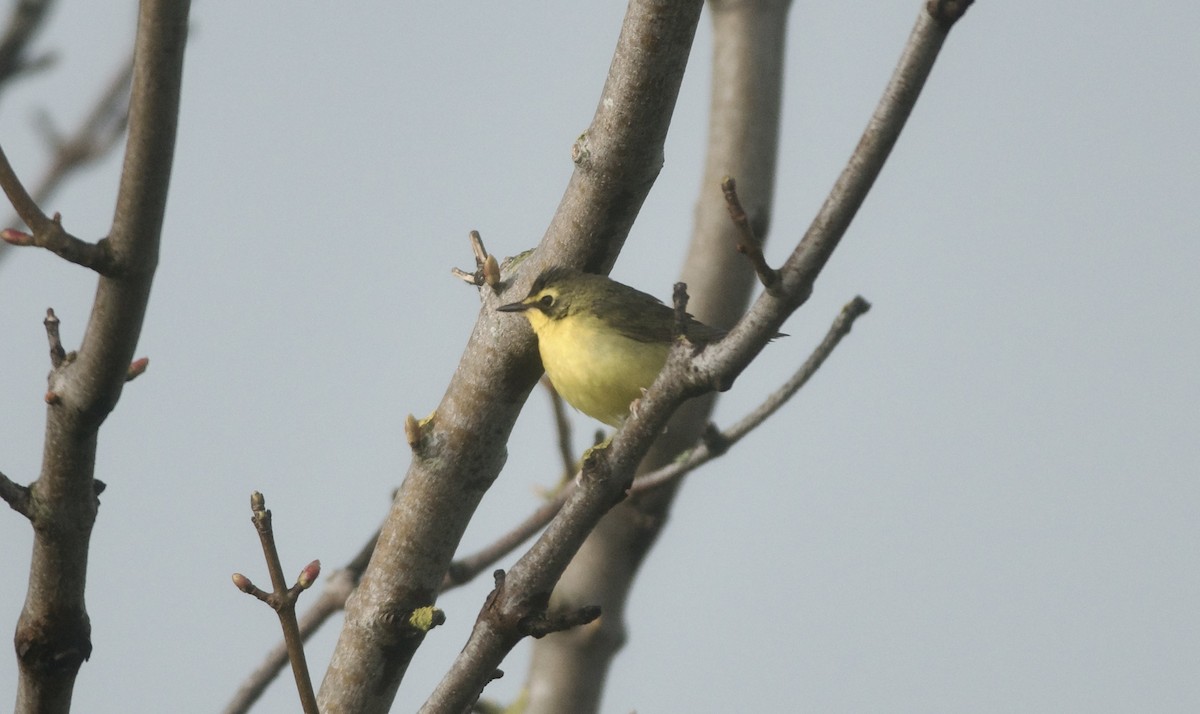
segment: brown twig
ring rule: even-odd
[[[54,153],[50,166],[31,191],[26,192],[4,157],[3,162],[8,174],[5,190],[17,211],[17,217],[34,232],[30,235],[12,227],[0,233],[0,260],[6,254],[8,246],[34,246],[45,247],[71,262],[91,268],[104,275],[112,273],[113,265],[104,240],[94,244],[75,238],[62,229],[59,215],[47,219],[38,206],[46,201],[71,173],[107,155],[123,136],[128,122],[128,96],[132,75],[132,56],[114,76],[94,107],[74,133],[65,137],[55,131],[48,118],[43,118],[39,125]]]
[[[727,336],[696,356],[677,346],[670,351],[665,367],[641,401],[639,412],[632,413],[614,435],[610,446],[585,458],[579,485],[541,536],[509,570],[505,590],[482,611],[463,650],[427,702],[423,711],[461,711],[477,698],[487,682],[486,675],[493,671],[521,638],[512,628],[512,620],[530,614],[541,594],[550,592],[589,534],[604,515],[626,496],[634,471],[676,408],[688,398],[730,385],[774,335],[785,319],[809,298],[814,283],[840,241],[898,138],[946,37],[947,27],[923,9],[876,111],[847,166],[812,225],[782,269],[779,295],[764,294]]]
[[[30,61],[24,57],[26,48],[41,25],[49,8],[53,4],[52,0],[23,0],[12,4],[12,10],[3,36],[0,40],[0,85],[20,74],[36,67],[44,66],[48,63],[41,58]]]
[[[30,495],[29,488],[12,481],[4,473],[0,471],[0,497],[15,511],[29,518]]]
[[[46,317],[43,321],[47,335],[49,346],[49,351],[52,367],[57,368],[61,366],[66,356],[66,353],[62,344],[59,329],[60,321],[52,308],[48,308]]]
[[[688,327],[689,315],[687,311],[687,307],[689,300],[686,283],[682,282],[676,282],[673,287],[672,299],[674,312],[674,320],[673,333],[676,338],[688,339]]]
[[[63,229],[60,214],[49,217],[42,211],[16,175],[2,148],[0,148],[0,185],[20,217],[33,231],[32,235],[13,229],[0,230],[0,236],[6,243],[16,246],[35,246],[45,248],[71,262],[93,269],[103,275],[112,275],[113,264],[104,241],[94,244],[80,240]]]
[[[773,414],[805,385],[828,358],[843,338],[848,334],[857,318],[869,310],[870,304],[859,295],[845,305],[830,327],[822,341],[794,374],[755,409],[726,430],[706,435],[698,445],[687,453],[685,457],[652,472],[637,477],[630,490],[631,494],[644,492],[675,481],[716,457],[720,456]]]
[[[568,478],[577,471],[577,463],[572,444],[572,427],[566,411],[566,405],[560,394],[554,388],[548,377],[542,376],[541,383],[550,395],[553,414],[555,422],[559,454],[563,465],[563,479]]]
[[[300,698],[305,714],[319,714],[315,694],[306,661],[301,634],[295,612],[296,603],[301,592],[309,588],[319,575],[320,567],[319,561],[313,561],[303,569],[295,584],[291,588],[287,586],[273,535],[271,511],[265,508],[265,500],[262,494],[256,491],[251,496],[252,521],[259,535],[272,583],[272,592],[266,592],[257,587],[244,575],[236,573],[231,577],[239,590],[253,596],[272,607],[279,617]]]
[[[725,431],[706,435],[703,441],[687,453],[685,458],[637,478],[633,483],[631,493],[644,492],[680,478],[724,453],[775,412],[795,394],[821,366],[860,315],[870,306],[859,296],[845,306],[822,342],[795,375],[773,393],[758,407]],[[483,548],[452,563],[440,587],[443,593],[465,584],[492,567],[545,527],[554,517],[577,487],[575,480],[569,480],[552,497],[515,526]],[[379,534],[378,529],[353,561],[332,576],[322,593],[300,620],[300,630],[305,641],[331,615],[341,610],[366,566]],[[286,644],[280,642],[266,657],[262,663],[240,688],[223,714],[244,714],[287,662]]]
[[[327,578],[320,594],[299,619],[300,638],[305,642],[314,633],[333,615],[343,610],[347,600],[357,586],[378,540],[379,532],[377,529],[352,560]],[[258,667],[247,677],[224,710],[224,714],[245,714],[261,696],[269,685],[289,661],[287,640],[280,642],[268,652]]]
[[[92,651],[90,622],[87,613],[85,591],[90,537],[99,506],[95,467],[99,428],[118,402],[143,323],[157,260],[174,149],[189,4],[186,0],[140,0],[135,48],[136,67],[130,103],[129,141],[107,244],[120,268],[101,273],[90,318],[78,350],[66,355],[62,364],[51,372],[51,388],[46,397],[65,407],[47,411],[46,447],[30,508],[34,537],[25,602],[13,638],[20,671],[15,702],[18,711],[68,711],[79,668]],[[34,236],[49,220],[31,200],[5,161],[5,187],[19,209],[32,217]]]
[[[768,265],[763,254],[761,242],[756,235],[753,227],[742,205],[736,189],[736,180],[732,177],[727,176],[722,180],[721,187],[729,214],[738,232],[737,251],[746,256],[750,260],[761,283],[768,292],[776,289],[779,281],[779,273]]]
[[[575,488],[574,480],[567,482],[548,500],[513,528],[483,548],[468,556],[455,560],[449,569],[443,581],[442,592],[458,587],[472,580],[480,573],[493,566],[502,558],[514,551],[523,543],[535,535],[554,518]]]
[[[65,135],[57,131],[48,115],[42,116],[38,126],[54,154],[51,164],[31,192],[39,203],[45,202],[68,174],[104,157],[118,144],[128,125],[128,101],[133,71],[133,59],[131,55],[116,71],[90,111],[73,133]]]

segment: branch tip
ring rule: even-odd
[[[487,251],[482,240],[481,233],[477,230],[471,230],[469,233],[469,240],[471,244],[473,254],[476,261],[477,265],[481,265],[486,259],[488,255]]]
[[[126,375],[126,382],[132,381],[145,372],[149,363],[149,359],[146,357],[142,357],[131,363]]]
[[[491,288],[496,289],[500,283],[501,278],[500,267],[498,262],[494,255],[488,254],[483,263],[482,270],[483,278],[486,284]]]

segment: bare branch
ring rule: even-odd
[[[264,591],[257,587],[245,576],[239,573],[233,574],[233,582],[238,589],[253,596],[272,607],[278,615],[283,632],[297,688],[305,714],[319,714],[295,611],[295,606],[301,592],[309,588],[318,576],[320,568],[319,561],[313,561],[303,569],[296,583],[292,587],[287,586],[274,538],[271,511],[265,508],[265,499],[261,493],[255,491],[251,497],[252,521],[259,535],[273,588],[271,592]]]
[[[15,511],[29,518],[30,497],[28,488],[12,481],[0,471],[0,497]]]
[[[561,509],[568,497],[575,489],[574,481],[567,481],[552,498],[548,500],[516,526],[480,550],[466,557],[454,561],[447,573],[443,586],[443,591],[465,584],[482,572],[491,567],[545,527]]]
[[[673,482],[707,462],[723,454],[751,431],[756,428],[772,415],[803,387],[828,358],[843,338],[848,335],[855,320],[870,309],[870,304],[860,296],[856,297],[845,305],[821,342],[796,373],[775,391],[758,407],[726,430],[713,433],[706,433],[700,444],[688,452],[685,457],[652,472],[636,478],[630,491],[631,495],[654,489]]]
[[[568,417],[565,402],[554,388],[548,377],[543,376],[540,382],[550,395],[552,410],[555,422],[559,455],[563,466],[563,479],[568,478],[577,471],[577,461],[572,444],[572,430],[570,421]]]
[[[346,602],[356,587],[375,547],[379,534],[377,530],[351,562],[328,577],[320,594],[299,619],[299,633],[302,641],[306,641],[333,615],[343,610]],[[289,661],[287,641],[281,641],[267,653],[262,663],[248,676],[224,710],[224,714],[246,714]]]
[[[34,535],[28,591],[14,637],[20,672],[16,701],[17,711],[68,712],[78,669],[91,653],[90,625],[84,601],[88,545],[102,486],[94,477],[98,429],[118,400],[129,371],[146,308],[157,255],[174,146],[189,2],[185,0],[143,0],[140,7],[135,53],[135,75],[130,105],[130,133],[113,225],[106,247],[115,268],[101,278],[82,346],[52,371],[47,399],[65,407],[47,410],[46,442],[41,473],[31,493]],[[19,211],[32,216],[34,236],[45,218],[9,170],[4,182]]]
[[[732,325],[745,311],[755,282],[751,265],[732,249],[738,238],[718,188],[723,176],[736,175],[746,200],[744,210],[759,239],[768,237],[777,159],[788,0],[708,0],[713,32],[709,125],[705,164],[695,211],[691,243],[680,277],[691,290],[690,310],[706,324],[724,328]],[[556,596],[570,602],[597,602],[605,614],[588,632],[572,631],[533,642],[527,686],[529,714],[568,711],[598,711],[609,665],[626,639],[625,609],[636,575],[666,522],[675,489],[668,487],[634,493],[609,513],[586,541],[555,587]],[[693,447],[707,426],[716,395],[709,394],[685,403],[673,416],[665,433],[660,434],[639,469],[644,473],[673,462],[679,454]]]
[[[74,237],[63,229],[60,215],[56,213],[52,218],[43,213],[16,175],[5,153],[0,147],[0,185],[20,217],[33,231],[32,235],[12,229],[0,230],[0,238],[10,245],[43,247],[71,262],[91,268],[104,275],[110,275],[113,268],[112,261],[105,248],[104,242],[91,244]]]
[[[30,61],[25,58],[25,51],[29,43],[40,28],[48,10],[53,4],[52,0],[22,0],[14,3],[3,37],[0,37],[0,86],[11,79],[35,66],[45,64],[41,61]]]
[[[687,452],[685,457],[635,479],[629,494],[639,494],[676,481],[713,459],[723,455],[747,434],[766,420],[807,383],[849,331],[855,320],[869,309],[869,304],[859,296],[843,308],[824,339],[793,377],[782,385],[754,410],[723,432],[706,433],[701,442]],[[567,480],[552,497],[510,530],[480,550],[456,560],[450,566],[441,588],[442,593],[465,584],[496,564],[550,523],[577,486],[575,480]],[[305,640],[329,617],[342,609],[364,570],[379,534],[378,530],[352,562],[331,576],[318,599],[300,620],[301,637]],[[223,714],[245,714],[288,661],[286,643],[280,643],[268,653],[264,661],[239,689]]]
[[[634,470],[673,412],[685,399],[715,389],[727,388],[770,339],[787,316],[807,299],[813,284],[880,170],[917,98],[946,35],[947,27],[922,11],[892,79],[862,140],[815,222],[781,272],[781,298],[765,293],[726,338],[693,357],[686,347],[675,345],[661,374],[614,436],[609,448],[593,452],[585,459],[579,486],[533,546],[510,570],[505,584],[485,606],[463,651],[424,707],[429,711],[461,711],[470,705],[487,684],[486,674],[494,670],[521,637],[512,624],[536,611],[542,596],[549,593],[590,531],[611,507],[622,500],[632,483]]]
[[[123,135],[128,123],[128,101],[133,65],[131,56],[121,67],[85,119],[72,135],[64,138],[54,131],[47,118],[40,125],[44,134],[50,135],[54,156],[49,167],[29,194],[36,205],[44,204],[64,180],[72,173],[104,157],[116,146]],[[65,246],[53,251],[68,260],[105,273],[103,255],[95,255],[89,243],[79,240],[80,246]],[[33,237],[16,230],[9,230],[2,235],[6,242],[0,245],[0,261],[7,253],[8,245],[37,245]],[[63,244],[64,240],[60,238],[52,243]],[[32,230],[34,225],[25,222]]]
[[[437,459],[416,453],[355,598],[348,605],[344,626],[318,698],[325,706],[369,714],[388,712],[410,659],[421,642],[421,635],[388,631],[379,625],[433,604],[468,521],[505,460],[507,439],[522,405],[541,374],[534,341],[529,327],[497,321],[494,298],[484,291],[484,307],[451,383],[431,420],[427,438],[438,445]],[[521,292],[548,260],[578,267],[610,267],[661,167],[662,148],[702,6],[700,0],[635,0],[630,5],[604,91],[590,129],[576,142],[576,169],[540,248],[521,263],[520,280],[502,280],[507,292]]]

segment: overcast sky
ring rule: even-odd
[[[808,303],[717,406],[719,425],[738,419],[798,367],[846,300],[861,293],[875,305],[808,387],[779,415],[726,456],[692,476],[631,597],[629,640],[610,679],[602,711],[1185,712],[1200,711],[1200,280],[1200,92],[1200,6],[982,1],[954,29],[904,136]],[[571,172],[570,146],[591,120],[623,13],[621,3],[283,3],[196,2],[161,261],[138,353],[152,360],[102,428],[96,476],[108,484],[92,540],[88,593],[95,651],[76,683],[77,712],[217,711],[279,635],[275,616],[229,584],[233,570],[267,581],[247,507],[250,490],[265,492],[289,573],[320,557],[328,571],[349,560],[379,522],[409,462],[402,420],[435,409],[478,314],[478,295],[448,273],[473,264],[466,233],[478,228],[493,253],[510,256],[539,241]],[[853,147],[923,3],[919,0],[796,4],[791,19],[775,216],[767,256],[777,264],[798,240]],[[47,361],[42,317],[54,306],[68,350],[79,344],[96,277],[47,253],[25,248],[0,261],[0,471],[27,484],[40,468]],[[134,3],[61,1],[36,45],[60,61],[0,97],[0,144],[30,182],[47,160],[33,120],[44,109],[64,128],[78,122],[132,43]],[[687,243],[703,157],[711,41],[704,17],[666,149],[666,165],[612,274],[666,299]],[[513,433],[508,463],[467,534],[463,548],[479,547],[532,509],[559,469],[547,398],[535,390]],[[439,600],[449,620],[425,640],[394,708],[415,711],[459,649],[492,582],[486,577]],[[119,155],[47,202],[77,236],[98,238],[111,222]],[[12,632],[23,601],[32,533],[23,518],[0,514],[0,628]],[[509,699],[524,678],[523,646],[484,694]],[[311,641],[308,661],[320,679],[341,621]],[[258,711],[296,711],[293,685],[282,679]],[[0,706],[15,693],[15,658],[0,653]],[[596,423],[575,415],[580,450]]]

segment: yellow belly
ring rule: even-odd
[[[664,365],[669,348],[668,344],[638,342],[613,331],[601,329],[601,322],[590,316],[575,315],[561,320],[540,320],[534,325],[539,341],[539,350],[546,373],[557,391],[571,406],[600,421],[615,427],[627,416],[631,402],[640,397],[643,389],[649,387]]]

